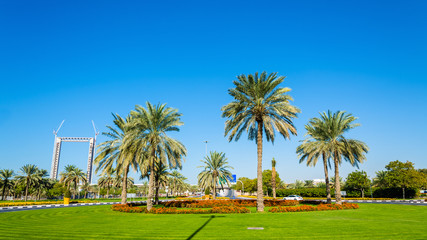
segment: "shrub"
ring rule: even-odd
[[[326,189],[324,188],[303,188],[299,189],[280,189],[276,191],[276,196],[279,197],[285,197],[291,195],[299,195],[303,197],[326,197]],[[333,194],[333,190],[331,188],[331,194]]]
[[[64,194],[64,198],[71,198],[71,194],[70,190],[67,190]]]
[[[256,207],[256,200],[203,200],[199,201],[193,200],[188,200],[186,201],[172,201],[164,203],[165,207],[194,208],[208,208],[224,206],[250,207]],[[265,206],[294,206],[299,204],[299,201],[279,200],[265,200],[264,202]]]

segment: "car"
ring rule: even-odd
[[[297,195],[289,195],[291,196],[284,197],[283,200],[293,200],[302,201],[303,199],[301,196]]]

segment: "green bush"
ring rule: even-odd
[[[377,189],[373,189],[373,197],[376,198],[402,198],[403,196],[403,192],[402,188],[375,188]],[[418,196],[419,192],[419,190],[415,188],[409,188],[405,189],[405,198],[414,198]]]
[[[299,189],[280,189],[276,191],[277,198],[278,197],[285,197],[291,195],[299,195],[303,197],[326,197],[326,189],[324,188],[303,188]],[[333,190],[331,190],[331,194],[333,194]]]
[[[68,189],[64,194],[64,198],[71,198],[71,193]]]

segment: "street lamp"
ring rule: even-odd
[[[241,182],[242,184],[242,194],[244,191],[244,185],[242,181],[241,180],[237,180],[237,182]]]

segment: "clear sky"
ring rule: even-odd
[[[243,136],[240,141],[229,143],[224,136],[224,121],[220,108],[232,100],[227,93],[237,75],[259,71],[276,72],[287,77],[283,85],[292,88],[291,95],[302,112],[294,122],[299,133],[289,141],[277,140],[274,145],[265,141],[263,169],[271,168],[271,158],[276,157],[279,176],[287,182],[323,177],[322,165],[312,168],[299,164],[295,150],[305,133],[304,126],[310,118],[318,116],[319,111],[345,110],[359,117],[360,126],[347,135],[366,142],[370,148],[367,161],[359,167],[372,177],[391,160],[413,161],[416,168],[427,168],[427,70],[427,1],[287,1],[149,1],[0,1],[0,168],[10,168],[16,171],[25,164],[30,163],[50,171],[53,145],[53,129],[66,119],[59,136],[93,137],[91,119],[102,132],[112,123],[112,112],[125,116],[137,104],[143,105],[147,101],[154,103],[165,103],[180,110],[185,125],[174,136],[186,145],[188,152],[182,171],[192,184],[196,182],[200,161],[205,154],[204,140],[209,141],[207,149],[225,152],[238,177],[256,177],[256,144]],[[74,164],[85,170],[89,144],[75,143],[64,143],[60,165],[61,171],[65,164]],[[345,177],[355,169],[345,163],[341,166],[341,175]],[[107,138],[100,136],[98,142]]]

